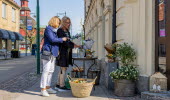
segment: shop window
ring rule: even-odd
[[[24,20],[20,20],[20,24],[24,24]]]
[[[7,40],[2,40],[2,49],[6,49],[7,47]]]
[[[159,47],[159,71],[164,74],[166,73],[166,48],[165,44],[160,44]]]
[[[159,4],[159,36],[161,37],[165,37],[166,35],[165,26],[166,22],[165,18],[166,20],[165,16],[166,10],[165,11],[166,1],[164,0],[158,0]]]
[[[159,57],[165,57],[166,55],[166,48],[165,44],[160,44],[159,47]]]

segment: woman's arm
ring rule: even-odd
[[[69,48],[74,48],[74,43],[69,40],[65,41],[62,43],[62,46]],[[60,29],[57,31],[57,35],[59,38],[66,37],[64,35],[64,31],[63,33],[62,29]]]
[[[47,28],[45,31],[45,35],[51,43],[64,43],[62,42],[68,40],[64,38],[66,37],[59,38],[56,38],[56,37],[53,32],[52,30]]]
[[[81,46],[74,43],[74,48],[80,48]]]

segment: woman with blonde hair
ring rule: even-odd
[[[55,16],[51,18],[48,24],[48,25],[45,30],[44,35],[44,43],[42,47],[42,56],[44,52],[48,52],[52,55],[51,56],[50,60],[43,59],[43,56],[42,59],[43,67],[43,71],[42,73],[40,85],[41,91],[41,95],[44,96],[49,96],[49,93],[56,93],[56,91],[51,88],[50,89],[52,75],[54,71],[55,63],[56,60],[55,60],[58,55],[59,47],[59,43],[63,43],[63,41],[67,41],[67,37],[58,38],[57,33],[56,35],[57,29],[60,25],[61,21],[57,16]]]
[[[59,48],[60,52],[59,56],[58,65],[59,66],[61,67],[59,72],[58,79],[56,87],[62,89],[68,89],[65,86],[64,82],[66,74],[67,67],[69,67],[69,65],[72,65],[72,49],[75,48],[79,47],[81,46],[77,45],[71,41],[69,40],[68,40],[64,42],[59,44]],[[61,38],[66,37],[71,38],[69,30],[70,29],[71,21],[69,17],[65,16],[64,16],[61,21],[61,27],[58,29],[57,34],[59,38]]]

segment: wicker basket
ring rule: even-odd
[[[115,48],[112,47],[112,44],[106,44],[104,47],[109,54],[113,54],[115,52]]]
[[[78,79],[81,79],[79,78],[72,78],[69,76],[67,76],[70,81],[69,81],[71,88],[71,89],[73,96],[80,98],[86,97],[90,96],[93,86],[95,83],[95,81],[97,77],[94,79],[84,79],[88,82],[86,83],[76,83],[72,81]]]

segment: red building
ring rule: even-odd
[[[36,23],[35,19],[30,16],[31,15],[31,11],[28,5],[29,5],[29,1],[27,0],[21,0],[21,4],[20,17],[20,34],[25,37],[26,35],[27,37],[27,42],[26,40],[21,42],[20,43],[20,50],[24,50],[26,49],[26,45],[27,45],[27,49],[32,47],[30,46],[35,43],[36,39],[35,40],[36,34]],[[46,28],[42,27],[44,28],[40,28],[40,34],[43,35],[44,33],[44,29]],[[28,24],[32,26],[32,30],[28,30],[26,26],[28,25]],[[27,29],[27,33],[26,31]]]
[[[31,11],[28,6],[29,2],[28,0],[21,0],[21,4],[20,17],[20,32],[22,36],[26,36],[26,25],[27,27],[26,23],[27,25],[26,20],[31,20],[32,22],[32,26],[34,29],[36,25],[36,21],[30,16]]]

